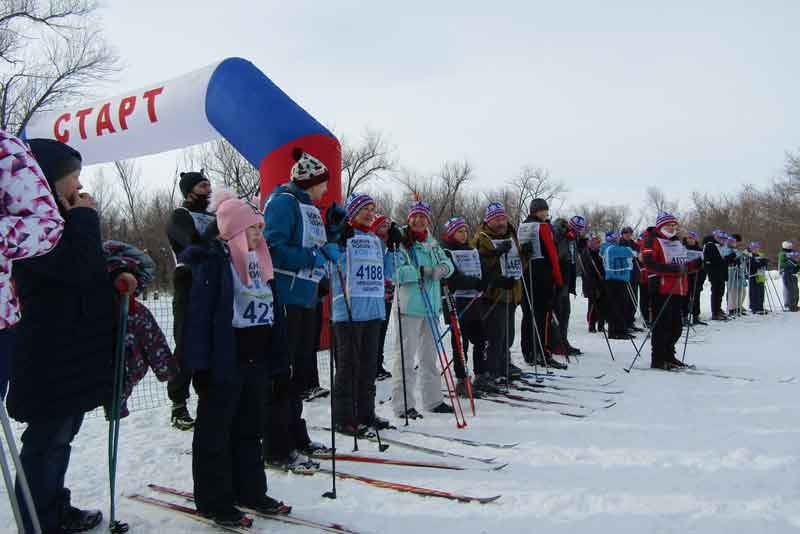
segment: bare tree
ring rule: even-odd
[[[122,191],[122,210],[125,215],[125,219],[132,225],[135,235],[139,241],[143,240],[143,227],[141,219],[142,213],[146,203],[146,195],[142,186],[140,170],[134,159],[124,161],[116,161],[113,163],[117,181]]]
[[[527,214],[526,208],[534,198],[543,198],[549,203],[559,198],[568,191],[565,183],[552,178],[548,170],[530,165],[525,165],[520,170],[518,174],[507,181],[507,185],[513,192],[514,204],[506,207],[512,213],[512,220],[517,221]]]
[[[785,171],[787,177],[798,185],[798,191],[800,191],[800,150],[796,152],[787,152],[786,156]]]
[[[448,218],[463,215],[465,195],[465,187],[473,178],[473,170],[469,162],[465,161],[445,162],[438,173],[432,176],[421,176],[407,172],[401,175],[398,180],[407,192],[409,201],[420,197],[431,205],[432,215],[432,230],[437,236]],[[402,209],[407,206],[398,207]]]
[[[18,134],[23,130],[35,112],[53,110],[88,94],[88,88],[99,81],[107,80],[119,69],[120,63],[117,53],[105,40],[94,15],[98,5],[92,0],[53,0],[44,8],[38,0],[5,0],[0,7],[0,101],[0,127]]]
[[[631,212],[629,205],[608,205],[597,203],[583,204],[570,209],[573,213],[582,215],[586,220],[588,233],[595,233],[600,234],[610,231],[619,231],[622,227],[627,225],[635,228],[639,225],[634,223],[630,220]]]
[[[394,171],[396,167],[396,162],[392,156],[393,150],[381,132],[374,130],[367,129],[362,136],[361,143],[357,145],[352,145],[343,137],[341,138],[342,152],[342,189],[343,197],[347,198],[352,192],[362,189],[370,182],[382,179],[384,174]]]
[[[209,177],[214,184],[223,185],[236,192],[239,196],[249,198],[256,196],[260,193],[260,172],[226,140],[217,140],[185,151],[183,159],[185,164],[193,168],[192,170],[203,170],[205,175]]]

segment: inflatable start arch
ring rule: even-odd
[[[329,168],[330,177],[328,193],[318,204],[325,207],[335,200],[340,202],[341,162],[341,147],[335,136],[295,102],[249,61],[239,58],[229,58],[222,61],[166,82],[158,83],[112,98],[74,106],[61,111],[34,114],[23,133],[24,138],[53,138],[68,144],[81,152],[86,165],[132,158],[167,151],[223,138],[227,140],[260,172],[262,202],[277,184],[287,182],[293,161],[291,153],[294,147],[299,146],[322,161]]]

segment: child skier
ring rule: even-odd
[[[748,248],[749,264],[749,297],[750,309],[752,313],[762,315],[766,314],[764,307],[765,288],[766,278],[766,271],[769,261],[762,253],[760,243],[756,242],[751,242]]]
[[[690,261],[685,247],[677,235],[678,221],[671,213],[661,213],[657,218],[654,230],[648,234],[642,253],[649,274],[650,290],[654,315],[652,327],[651,350],[651,368],[669,370],[686,366],[675,355],[675,345],[682,333],[681,310],[682,298],[688,294],[688,280],[687,273],[696,271],[702,262],[699,257]]]
[[[790,312],[798,312],[798,285],[797,274],[800,269],[798,265],[798,254],[794,251],[794,247],[792,241],[784,241],[782,244],[782,249],[778,256],[779,268],[782,277],[784,289],[784,305]]]
[[[250,205],[224,190],[214,194],[211,207],[217,216],[219,238],[202,245],[189,246],[180,257],[191,268],[192,284],[184,331],[184,361],[191,373],[199,397],[193,444],[192,469],[197,510],[220,525],[246,527],[253,522],[235,506],[246,506],[268,514],[288,514],[290,508],[268,496],[261,447],[265,392],[269,377],[275,378],[274,383],[287,383],[289,370],[283,309],[274,286],[272,263],[263,234],[263,219]]]
[[[473,347],[473,369],[476,377],[480,377],[487,371],[485,359],[486,339],[482,318],[485,310],[479,297],[488,286],[488,280],[482,277],[481,261],[477,250],[469,245],[466,220],[461,217],[455,217],[448,220],[445,226],[442,246],[455,267],[455,273],[445,281],[456,302],[456,311],[459,317],[457,325],[461,335],[461,345],[465,362],[470,342]],[[466,380],[470,380],[461,361],[457,354],[457,338],[453,335],[454,329],[449,314],[445,313],[445,322],[451,326],[451,342],[454,359],[455,374],[457,379],[456,392],[462,396],[467,396]],[[481,381],[472,386],[481,386]]]
[[[346,201],[347,225],[339,237],[340,257],[333,267],[332,280],[333,301],[332,317],[337,360],[334,389],[335,425],[338,431],[349,435],[365,433],[368,427],[389,428],[389,422],[375,415],[375,383],[378,358],[381,327],[385,319],[384,278],[392,276],[393,258],[385,252],[383,242],[371,232],[375,211],[375,202],[369,195],[353,192]]]
[[[415,391],[417,372],[414,359],[416,354],[421,381],[422,399],[424,409],[436,413],[452,413],[454,409],[443,402],[441,387],[440,373],[437,367],[434,335],[428,323],[428,318],[437,321],[441,310],[441,280],[453,274],[454,268],[442,249],[429,233],[431,222],[431,209],[427,203],[420,200],[412,205],[407,217],[408,223],[402,245],[396,255],[398,264],[395,280],[398,290],[402,327],[402,336],[399,340],[403,347],[406,359],[404,364],[405,378],[401,358],[395,358],[392,395],[393,409],[397,417],[407,416],[411,419],[421,418],[422,414],[416,410]],[[404,413],[403,379],[407,389],[406,399],[408,407]],[[428,310],[426,298],[432,309]]]

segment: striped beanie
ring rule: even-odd
[[[295,163],[291,170],[290,179],[304,190],[329,180],[329,172],[325,165],[318,159],[306,153],[300,147],[295,147],[292,153]]]
[[[371,232],[375,233],[384,226],[388,226],[391,222],[387,216],[381,214],[376,215],[371,227]]]
[[[426,201],[418,200],[412,204],[408,213],[407,220],[409,221],[416,215],[422,215],[427,218],[428,224],[431,224],[432,220],[432,213],[430,205]]]
[[[462,217],[454,217],[447,220],[445,225],[444,232],[444,236],[446,240],[451,241],[457,231],[458,231],[462,228],[466,229],[467,225],[465,219]]]
[[[655,229],[660,230],[664,225],[673,223],[674,224],[678,224],[678,221],[676,217],[670,213],[666,212],[661,212],[658,216],[656,220]]]
[[[761,249],[761,246],[759,242],[755,241],[751,242],[750,241],[749,248],[752,250],[756,249]]]
[[[697,233],[693,231],[689,231],[686,233],[686,237],[689,238],[690,238],[696,241],[700,238],[699,237]]]
[[[580,234],[584,232],[586,228],[586,222],[585,218],[579,215],[576,215],[571,218],[568,223],[569,228],[575,233]]]
[[[488,223],[492,221],[501,217],[507,217],[507,213],[503,206],[501,202],[492,202],[486,207],[485,213],[484,222]]]
[[[720,229],[716,229],[712,232],[712,236],[719,241],[725,241],[728,237],[728,235],[726,231]]]
[[[363,193],[353,192],[348,197],[345,204],[345,207],[347,219],[352,221],[359,211],[364,207],[370,204],[376,204],[373,198],[367,194]]]
[[[610,231],[605,233],[605,242],[613,244],[617,244],[619,240],[619,236],[617,232],[613,231]]]

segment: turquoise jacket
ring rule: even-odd
[[[398,294],[400,310],[403,315],[423,317],[428,313],[427,308],[423,299],[419,282],[419,267],[433,267],[443,263],[447,268],[446,278],[452,275],[455,270],[452,263],[438,243],[429,235],[424,243],[414,242],[410,250],[403,245],[396,254],[398,265],[394,282],[399,288]],[[437,321],[441,310],[441,282],[425,278],[424,288],[432,307],[434,316]]]
[[[633,267],[633,258],[635,254],[631,248],[624,246],[611,244],[606,242],[601,245],[600,252],[603,259],[603,263],[605,271],[605,279],[630,282],[631,274]]]
[[[348,271],[346,247],[340,244],[341,255],[335,265],[331,284],[333,295],[332,322],[346,322],[350,320],[339,276],[341,273],[341,279],[347,288]],[[363,322],[373,320],[385,320],[385,312],[384,284],[380,283],[380,295],[373,297],[350,297],[349,300],[353,322]],[[381,241],[381,249],[383,253],[383,279],[391,279],[393,275],[393,254],[386,251],[385,247]],[[356,236],[372,235],[357,229],[353,229],[352,233]]]

